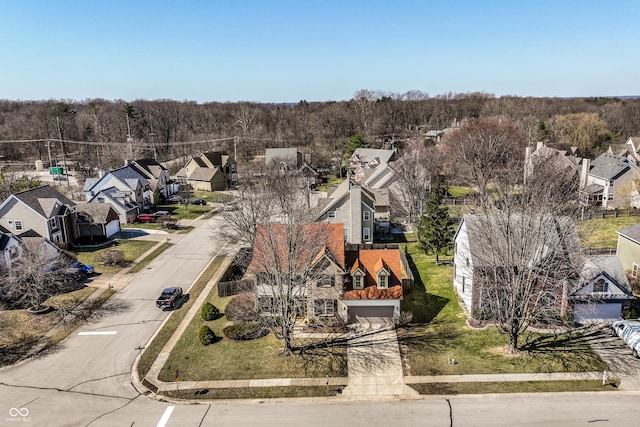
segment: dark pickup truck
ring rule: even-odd
[[[163,290],[160,296],[156,301],[156,306],[159,308],[174,308],[177,304],[182,295],[182,288],[178,287],[170,287]]]

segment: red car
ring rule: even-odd
[[[149,223],[154,221],[155,219],[154,215],[148,214],[143,213],[136,216],[136,222]]]

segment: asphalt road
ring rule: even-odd
[[[629,426],[639,425],[640,415],[639,394],[630,392],[466,396],[446,398],[440,397],[401,401],[358,401],[341,398],[268,401],[224,401],[192,405],[161,402],[139,394],[130,384],[131,367],[137,354],[136,347],[147,342],[169,313],[157,310],[153,302],[162,288],[172,285],[188,287],[215,253],[226,250],[223,242],[211,236],[223,226],[221,218],[213,218],[183,237],[135,277],[123,290],[113,297],[107,312],[81,329],[90,335],[72,335],[54,351],[34,360],[0,371],[0,426],[218,426],[356,426],[590,426],[594,425]]]

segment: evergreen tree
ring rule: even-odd
[[[425,252],[432,250],[436,253],[436,263],[439,263],[439,254],[440,250],[449,246],[453,238],[454,233],[447,207],[442,205],[442,202],[444,193],[440,187],[434,187],[427,202],[426,213],[421,218],[418,231],[419,248]]]

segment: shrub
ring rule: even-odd
[[[234,322],[254,322],[258,317],[256,305],[256,298],[254,294],[249,292],[239,294],[231,298],[227,304],[225,310],[225,314],[228,320]]]
[[[256,322],[244,322],[235,324],[225,327],[223,331],[226,336],[231,339],[236,340],[250,340],[259,338],[266,335],[269,332],[258,323]]]
[[[205,302],[201,308],[200,313],[203,320],[208,321],[213,320],[218,317],[219,311],[214,305],[209,302]]]
[[[199,341],[205,346],[213,343],[216,337],[215,333],[206,325],[203,325],[200,329],[198,333]]]
[[[124,254],[123,250],[113,248],[99,254],[99,259],[102,265],[116,266],[117,265],[124,265]]]

